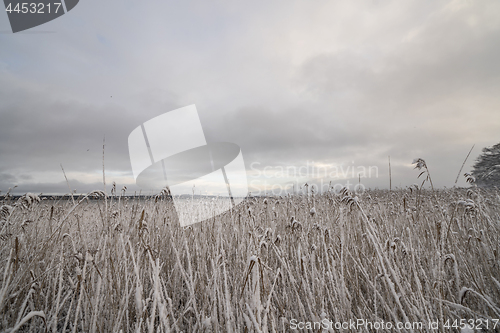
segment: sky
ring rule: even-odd
[[[420,181],[412,163],[415,158],[423,158],[427,163],[435,187],[451,187],[469,150],[475,146],[462,172],[470,171],[482,148],[500,143],[500,2],[483,0],[353,1],[326,0],[182,1],[100,1],[82,0],[74,9],[57,19],[25,31],[12,34],[6,12],[0,13],[0,189],[3,193],[17,185],[12,193],[65,194],[71,190],[80,193],[103,188],[103,140],[105,173],[108,193],[113,181],[119,189],[127,185],[128,192],[140,190],[133,176],[128,147],[128,136],[137,126],[169,111],[195,103],[207,142],[231,142],[240,146],[246,169],[248,182],[253,193],[294,184],[299,187],[305,183],[362,184],[367,188],[389,188],[388,160],[390,155],[392,186],[404,188]],[[459,177],[458,186],[467,186],[464,177]]]

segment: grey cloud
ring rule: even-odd
[[[373,180],[373,186],[387,187],[387,155],[393,159],[393,183],[412,184],[415,176],[409,164],[414,157],[426,157],[438,185],[448,185],[454,181],[454,174],[473,143],[480,147],[499,141],[500,115],[498,105],[500,38],[496,4],[468,3],[461,9],[443,9],[458,3],[447,1],[317,2],[313,4],[280,2],[233,3],[217,2],[211,5],[195,2],[165,2],[154,8],[130,2],[116,11],[113,2],[102,3],[102,11],[96,12],[91,5],[81,4],[66,18],[50,23],[57,33],[46,35],[0,36],[0,175],[0,189],[18,181],[23,190],[35,189],[67,192],[67,186],[52,177],[55,173],[62,177],[59,163],[63,164],[72,184],[77,180],[71,174],[99,175],[102,169],[102,138],[106,135],[105,163],[111,177],[131,178],[127,144],[128,133],[138,125],[164,112],[196,103],[208,140],[233,142],[240,145],[247,164],[257,161],[265,165],[302,165],[307,161],[377,165],[380,169],[380,180]],[[80,179],[77,187],[92,189]],[[32,181],[22,175],[37,174]]]
[[[0,173],[0,183],[12,182],[16,182],[16,177],[14,175],[6,173]]]

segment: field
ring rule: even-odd
[[[30,193],[17,200],[3,197],[0,221],[0,330],[7,332],[286,332],[294,331],[323,332],[460,332],[460,324],[467,331],[463,318],[484,332],[500,332],[500,324],[495,327],[500,315],[500,191],[474,188],[466,189],[422,190],[414,187],[392,191],[368,191],[356,197],[350,192],[249,198],[230,213],[184,228],[179,227],[172,201],[167,197],[134,198],[116,194],[106,197],[98,190],[90,195],[96,199],[41,200]]]

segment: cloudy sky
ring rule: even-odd
[[[316,0],[231,1],[227,0],[195,1],[98,1],[82,0],[72,11],[53,21],[26,31],[12,34],[6,12],[0,13],[0,189],[4,192],[17,184],[16,193],[65,193],[69,192],[60,164],[64,167],[71,188],[80,193],[102,188],[102,144],[105,135],[106,182],[136,189],[130,162],[127,139],[132,130],[149,119],[180,107],[195,104],[208,141],[234,142],[241,147],[250,183],[255,191],[263,186],[294,181],[294,176],[279,174],[280,168],[309,168],[296,179],[299,183],[315,177],[312,166],[335,170],[376,166],[379,174],[361,179],[367,187],[388,188],[388,159],[391,155],[393,186],[405,187],[417,182],[411,162],[419,156],[427,161],[435,186],[453,186],[458,171],[471,146],[476,145],[463,171],[469,171],[481,148],[499,143],[500,136],[500,1],[447,0],[403,1],[378,0],[362,1]],[[358,182],[358,176],[322,176],[323,182]]]

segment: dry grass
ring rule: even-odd
[[[355,199],[345,190],[340,196],[333,193],[311,196],[299,195],[282,198],[256,198],[245,201],[237,210],[185,229],[179,227],[171,202],[162,197],[139,200],[121,197],[78,202],[39,200],[29,194],[16,203],[4,198],[0,212],[0,329],[5,331],[104,332],[290,332],[290,320],[306,321],[364,319],[373,321],[410,322],[467,318],[500,318],[499,248],[500,244],[500,193],[495,191],[453,189],[430,192],[419,189],[394,191],[370,191]],[[91,195],[103,196],[98,190]]]

